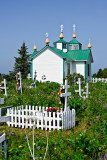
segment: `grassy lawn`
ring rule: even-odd
[[[107,148],[106,143],[107,145],[107,84],[99,82],[95,84],[89,84],[89,88],[90,94],[88,98],[86,99],[79,98],[78,93],[75,93],[75,90],[78,89],[78,85],[69,87],[69,91],[71,91],[71,96],[68,100],[68,105],[72,108],[76,108],[76,127],[66,131],[61,130],[59,131],[48,131],[48,141],[49,139],[47,155],[46,156],[46,160],[86,160],[98,160],[106,158]],[[5,100],[5,104],[0,106],[0,107],[12,105],[16,106],[29,104],[32,105],[55,107],[61,108],[64,105],[59,104],[60,100],[58,93],[60,89],[60,85],[56,83],[49,83],[51,82],[43,83],[37,83],[37,89],[32,89],[26,88],[33,82],[24,80],[23,83],[23,95],[17,94],[16,91],[16,81],[11,82],[7,82],[9,88],[8,92],[9,96]],[[28,160],[32,159],[28,147],[26,138],[25,129],[8,127],[6,124],[0,125],[0,135],[4,132],[6,133],[8,145],[8,160]],[[46,148],[46,132],[41,130],[35,129],[35,159],[43,159]],[[32,129],[27,129],[27,134],[31,148],[32,150]],[[0,97],[3,97],[3,93],[1,92]],[[82,88],[84,88],[85,84],[82,84]]]

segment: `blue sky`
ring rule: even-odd
[[[54,41],[59,40],[60,30],[60,25],[63,24],[64,26],[63,35],[64,33],[64,40],[69,41],[72,39],[73,30],[72,28],[73,24],[76,24],[76,32],[77,40],[83,44],[83,49],[87,49],[87,46],[90,38],[92,46],[92,51],[94,62],[92,65],[92,73],[97,72],[99,68],[107,68],[107,10],[107,0],[74,0],[76,1],[70,0],[0,0],[0,73],[8,74],[9,72],[13,70],[14,65],[15,61],[14,57],[18,56],[17,50],[21,47],[24,40],[30,54],[34,53],[33,52],[34,41],[39,51],[45,46],[45,33],[48,32],[49,34],[50,45],[52,46]]]

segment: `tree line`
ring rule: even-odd
[[[101,67],[96,74],[95,72],[92,77],[95,78],[107,78],[107,68],[104,68],[102,71]]]

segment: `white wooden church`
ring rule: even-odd
[[[82,49],[82,44],[76,40],[75,27],[75,25],[73,25],[73,33],[72,40],[68,42],[64,40],[63,31],[63,25],[61,25],[61,33],[59,37],[60,39],[57,41],[53,43],[53,47],[49,46],[49,43],[48,34],[46,34],[46,46],[39,51],[37,51],[37,48],[35,44],[34,47],[34,51],[32,55],[30,57],[31,64],[30,68],[30,72],[32,79],[34,79],[35,73],[36,70],[37,75],[36,79],[39,81],[52,81],[57,82],[62,84],[63,82],[63,80],[68,74],[79,73],[84,76],[84,79],[91,80],[91,64],[93,61],[93,59],[91,49],[91,44],[89,41],[88,48],[89,49]]]

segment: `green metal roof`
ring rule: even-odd
[[[72,40],[68,43],[71,44],[82,44],[79,42],[75,39]]]
[[[44,48],[39,51],[34,51],[32,55],[30,56],[30,60],[36,55],[40,53],[46,49],[48,48],[54,52],[56,53],[63,58],[70,60],[77,61],[87,61],[91,52],[91,50],[90,49],[82,50],[73,50],[69,51],[66,53],[59,49],[46,45]]]
[[[91,52],[91,50],[89,49],[85,49],[87,50],[72,50],[67,52],[67,56],[68,54],[70,58],[71,59],[75,61],[87,61]]]
[[[57,41],[52,44],[57,43],[68,43],[68,42],[62,39],[61,39]]]
[[[39,51],[34,51],[32,55],[31,55],[29,59],[31,60]]]
[[[63,52],[62,50],[54,48],[49,46],[50,49],[55,52],[63,58],[69,59],[70,58],[68,54]]]

